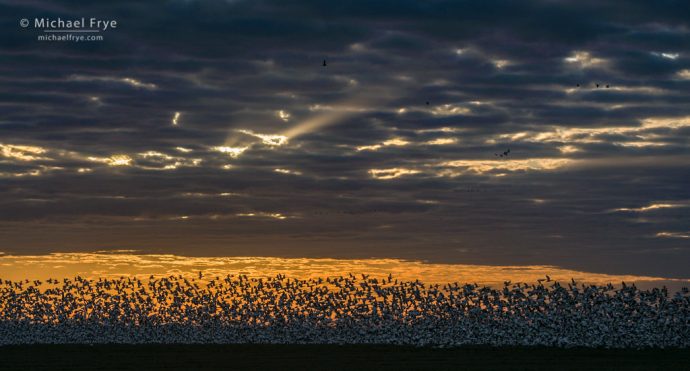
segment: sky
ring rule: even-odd
[[[74,1],[0,0],[0,251],[13,255],[124,249],[195,256],[249,256],[412,259],[440,263],[507,265],[544,264],[594,272],[690,278],[690,16],[690,1],[656,1],[318,1]],[[104,40],[76,42],[40,41],[34,18],[115,20],[118,26],[98,33]]]

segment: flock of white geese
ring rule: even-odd
[[[687,288],[670,295],[665,288],[641,290],[633,285],[602,286],[541,280],[534,284],[505,282],[503,289],[466,284],[427,285],[419,281],[400,281],[391,276],[374,278],[365,275],[299,279],[279,275],[269,278],[251,278],[244,275],[228,275],[224,277],[205,277],[201,273],[192,277],[178,275],[144,278],[127,277],[90,279],[82,278],[40,281],[1,281],[0,286],[0,345],[42,343],[261,343],[398,344],[441,347],[462,345],[592,347],[690,347],[690,295]]]

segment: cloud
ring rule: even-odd
[[[255,133],[250,130],[239,130],[239,132],[248,135],[261,139],[264,144],[271,146],[280,146],[286,144],[288,141],[288,137],[283,135],[271,134],[261,134]]]
[[[233,147],[223,146],[219,146],[217,147],[213,147],[214,150],[222,153],[227,154],[231,157],[237,157],[241,155],[242,153],[248,149],[248,147]]]
[[[382,142],[379,144],[370,145],[364,146],[360,146],[356,147],[356,151],[375,151],[387,146],[405,146],[411,143],[403,139],[397,138],[393,138]]]
[[[181,114],[180,112],[175,112],[173,115],[171,122],[173,126],[177,126],[179,123],[179,121]]]
[[[288,122],[291,116],[289,112],[283,110],[279,110],[277,113],[278,117],[283,121]]]
[[[458,168],[463,168],[469,171],[481,174],[487,173],[500,172],[497,174],[505,175],[500,171],[508,171],[512,172],[519,171],[545,171],[558,169],[572,164],[576,161],[569,159],[547,158],[532,158],[534,159],[516,160],[507,160],[503,161],[495,160],[491,161],[475,160],[458,160],[445,162],[438,164],[439,167]],[[458,174],[450,172],[441,174]]]
[[[679,208],[690,207],[690,203],[686,202],[674,202],[670,203],[653,203],[646,206],[639,207],[635,208],[617,208],[612,211],[619,212],[636,212],[640,213],[658,210],[660,209]]]
[[[656,234],[656,237],[663,238],[675,238],[686,239],[690,238],[690,232],[660,232]]]
[[[81,82],[98,82],[115,83],[127,85],[139,89],[154,90],[158,88],[156,84],[143,82],[139,80],[129,77],[122,77],[100,76],[93,76],[75,75],[71,75],[69,80]]]
[[[584,51],[575,51],[570,55],[563,60],[568,64],[574,65],[580,68],[592,68],[603,67],[607,65],[608,61],[602,58],[593,57],[590,52]]]
[[[93,162],[102,163],[106,164],[110,166],[130,166],[133,160],[129,155],[123,154],[116,154],[109,157],[88,157],[88,160]]]
[[[370,169],[369,172],[373,178],[385,180],[398,178],[403,176],[416,174],[420,172],[418,170],[401,168],[392,168],[388,169]]]
[[[0,154],[4,157],[21,161],[32,161],[46,159],[40,155],[45,154],[46,149],[36,146],[17,145],[7,144],[0,144]]]

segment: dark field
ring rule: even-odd
[[[231,369],[261,370],[274,369],[343,370],[398,370],[402,369],[512,370],[690,370],[690,350],[673,349],[615,350],[593,349],[529,348],[505,348],[469,347],[449,349],[420,348],[385,346],[281,345],[103,345],[93,346],[67,345],[41,345],[37,346],[10,346],[0,347],[0,370],[208,370]]]

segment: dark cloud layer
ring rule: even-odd
[[[690,190],[690,4],[686,1],[292,1],[218,1],[86,2],[80,1],[0,1],[0,225],[0,252],[21,253],[129,248],[197,255],[241,255],[389,257],[486,264],[552,264],[593,271],[690,277]],[[115,18],[118,28],[100,33],[105,40],[79,43],[38,41],[41,30],[19,27],[20,18]],[[494,155],[510,149],[507,158]]]

